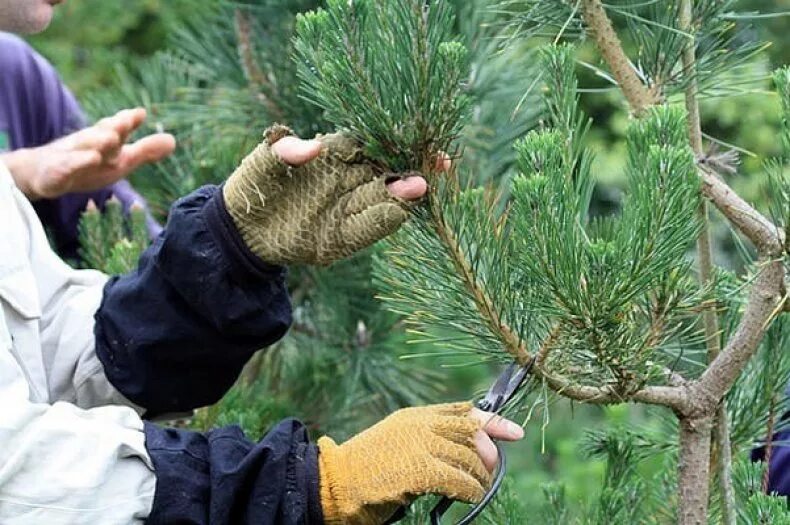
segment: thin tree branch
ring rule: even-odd
[[[660,102],[659,98],[655,92],[647,88],[638,77],[631,63],[623,50],[620,39],[615,31],[603,5],[600,0],[582,0],[582,12],[584,20],[605,60],[634,113],[639,116],[649,107]]]
[[[255,55],[255,50],[252,38],[252,26],[248,12],[241,8],[236,8],[234,15],[235,25],[239,56],[245,75],[257,97],[267,109],[272,120],[281,120],[284,116],[280,107],[267,95],[273,93],[271,83],[259,65]]]
[[[492,333],[497,334],[504,345],[507,352],[521,365],[526,365],[533,357],[521,339],[501,318],[489,295],[480,285],[459,243],[451,229],[446,223],[442,209],[436,199],[431,199],[432,209],[434,220],[432,221],[436,230],[437,234],[449,251],[452,260],[467,289],[472,296],[476,306]]]
[[[767,494],[769,493],[770,469],[770,464],[773,451],[773,436],[775,429],[775,425],[776,407],[778,403],[777,396],[774,392],[771,399],[767,423],[764,462],[765,468],[762,481],[762,491]]]
[[[781,309],[782,299],[781,290],[784,282],[785,270],[782,260],[770,260],[762,264],[754,281],[742,319],[736,331],[720,355],[712,362],[699,379],[691,385],[691,399],[699,413],[711,413],[731,388],[744,366],[756,351],[768,328]]]
[[[784,232],[738,195],[707,165],[700,165],[699,173],[703,184],[702,189],[703,193],[735,227],[753,243],[761,253],[770,256],[777,256],[782,253],[784,242]]]

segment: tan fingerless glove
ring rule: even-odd
[[[227,209],[247,246],[264,261],[275,264],[299,263],[325,265],[350,255],[394,232],[408,217],[409,203],[391,195],[386,187],[387,174],[382,174],[365,158],[359,145],[352,139],[341,134],[333,134],[316,137],[324,146],[318,158],[298,167],[291,167],[282,161],[271,146],[285,136],[292,135],[291,129],[276,125],[266,131],[266,139],[245,159],[225,184],[223,193]]]
[[[470,502],[481,500],[490,481],[490,475],[476,451],[474,436],[482,425],[470,416],[472,403],[457,403],[405,409],[396,412],[372,427],[339,446],[330,438],[324,437],[319,440],[319,469],[321,500],[325,522],[329,524],[378,525],[390,518],[401,505],[408,504],[417,496],[425,494],[439,494]]]

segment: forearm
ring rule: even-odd
[[[273,343],[283,336],[291,322],[291,310],[286,287],[284,268],[266,265],[249,252],[239,237],[224,207],[219,188],[206,187],[175,203],[165,231],[141,257],[137,271],[125,276],[112,278],[105,287],[103,301],[95,317],[96,350],[111,383],[132,402],[146,408],[150,415],[183,411],[215,402],[227,391],[254,352]]]

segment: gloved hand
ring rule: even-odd
[[[424,494],[439,494],[470,502],[481,499],[490,481],[491,471],[496,463],[496,449],[489,436],[507,440],[521,439],[523,432],[517,425],[472,408],[471,403],[457,403],[399,410],[382,421],[339,446],[327,436],[319,439],[319,471],[322,508],[326,524],[378,525],[390,518],[399,507]]]
[[[387,181],[398,176],[379,172],[363,154],[362,149],[355,141],[341,134],[333,134],[316,137],[323,146],[316,159],[299,166],[288,165],[275,151],[274,144],[293,133],[287,127],[276,125],[267,130],[265,140],[246,158],[225,184],[223,193],[227,209],[248,247],[264,261],[275,264],[300,263],[326,265],[370,245],[395,231],[408,217],[410,202],[396,196],[387,189]]]

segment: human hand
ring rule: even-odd
[[[473,408],[469,402],[402,409],[339,446],[326,436],[318,441],[321,501],[326,524],[379,525],[388,519],[401,506],[424,494],[438,494],[469,502],[481,500],[498,459],[493,439],[513,441],[523,438],[523,430],[518,425],[494,415]]]
[[[427,181],[418,173],[402,174],[380,173],[364,156],[361,147],[350,138],[341,134],[324,135],[312,140],[303,140],[291,135],[291,131],[283,126],[275,126],[266,131],[266,140],[247,157],[225,184],[223,194],[227,208],[248,247],[264,261],[276,264],[301,263],[325,265],[351,254],[394,232],[407,219],[410,206],[427,192]],[[436,167],[449,170],[450,160],[443,156]]]
[[[156,162],[168,156],[174,151],[176,144],[173,136],[165,133],[153,134],[127,145],[128,138],[146,119],[146,109],[137,108],[119,111],[116,115],[101,120],[92,126],[40,147],[18,150],[0,156],[10,171],[18,187],[29,199],[56,198],[68,193],[91,191],[105,187],[127,176],[142,164]]]

